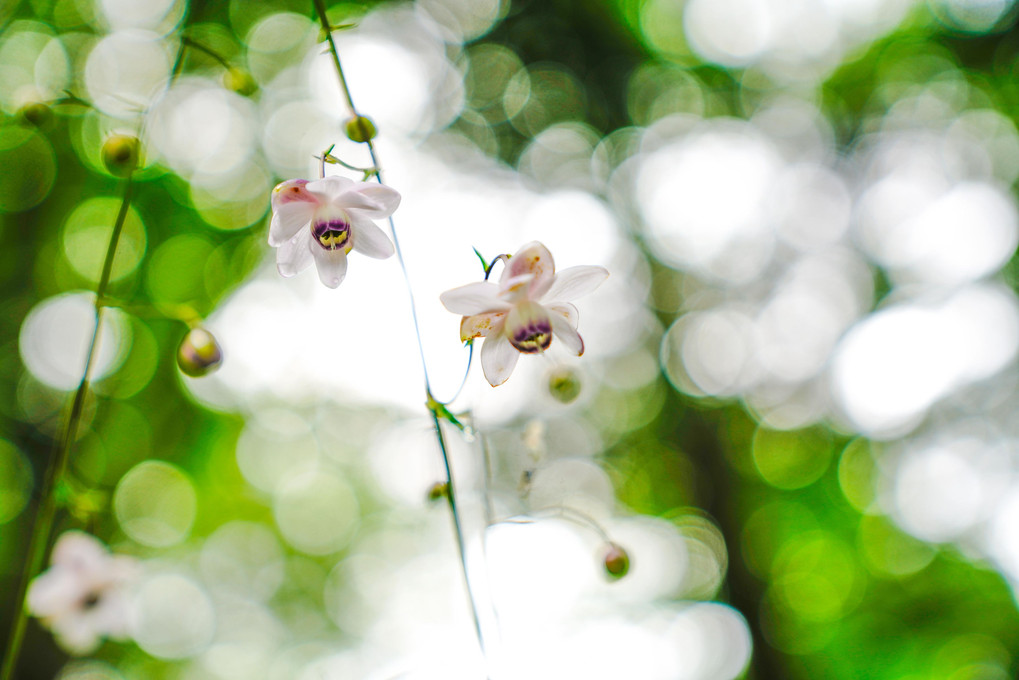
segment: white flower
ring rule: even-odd
[[[346,178],[332,176],[313,181],[298,179],[282,182],[273,189],[271,197],[272,216],[268,241],[270,245],[277,248],[277,269],[283,277],[291,277],[307,268],[314,259],[322,284],[335,289],[343,280],[347,269],[347,255],[351,249],[371,257],[381,259],[390,257],[394,252],[393,243],[372,220],[390,216],[400,204],[400,194],[388,186],[375,183],[355,182]]]
[[[494,387],[506,381],[512,372],[521,353],[541,353],[550,346],[553,334],[575,355],[581,355],[585,349],[577,329],[579,313],[569,301],[593,291],[608,277],[608,271],[601,266],[582,266],[570,267],[556,274],[552,255],[540,242],[531,242],[510,257],[498,284],[486,281],[473,283],[447,291],[439,299],[449,311],[464,315],[461,324],[461,340],[486,337],[481,353],[481,362],[486,378]]]
[[[128,632],[128,590],[138,573],[137,562],[131,557],[111,555],[106,546],[91,535],[78,531],[67,531],[60,536],[53,549],[50,568],[32,581],[27,596],[27,607],[30,613],[39,618],[54,634],[58,643],[69,652],[76,654],[88,654],[97,648],[103,637],[125,639]]]

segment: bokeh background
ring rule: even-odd
[[[552,250],[559,266],[602,264],[612,277],[579,305],[586,356],[525,357],[506,386],[490,389],[475,366],[453,410],[471,410],[476,437],[451,438],[470,523],[492,522],[472,534],[478,588],[500,617],[493,678],[994,680],[1016,677],[1019,624],[1014,588],[1019,578],[1019,303],[1016,296],[1019,9],[1011,0],[423,0],[397,3],[326,2],[356,104],[377,122],[384,176],[404,197],[396,217],[436,397],[454,395],[467,358],[439,292],[482,277],[472,246],[491,258],[537,238]],[[121,191],[100,160],[102,140],[117,131],[141,135],[145,157],[115,265],[95,387],[61,496],[60,528],[84,528],[145,566],[132,598],[132,640],[106,643],[88,660],[69,658],[35,622],[30,625],[20,677],[86,680],[482,678],[447,510],[425,498],[442,471],[423,405],[422,372],[399,263],[353,257],[346,282],[332,292],[312,272],[281,280],[266,242],[270,188],[283,178],[316,177],[324,149],[355,166],[369,165],[365,150],[342,136],[346,112],[311,3],[300,0],[3,0],[0,4],[0,343],[0,632],[8,628],[40,483],[92,330],[92,298]],[[226,357],[220,372],[198,380],[182,377],[173,357],[191,319],[217,334]],[[602,571],[603,538],[591,520],[631,554],[631,574],[614,583]],[[549,388],[550,377],[567,369],[582,383],[579,399],[564,405]],[[169,82],[183,35],[189,40],[179,77]]]

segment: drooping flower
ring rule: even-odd
[[[555,335],[571,353],[580,356],[584,350],[584,344],[577,330],[579,315],[575,306],[569,301],[593,291],[608,277],[608,271],[601,266],[574,266],[556,273],[552,254],[540,242],[530,242],[510,257],[497,285],[488,281],[472,283],[444,292],[439,299],[450,312],[464,315],[460,331],[462,341],[479,337],[486,338],[481,353],[481,361],[486,380],[495,387],[506,381],[513,370],[521,353],[534,354],[548,349]]]
[[[91,535],[78,531],[67,531],[60,536],[53,549],[50,568],[32,581],[27,596],[26,605],[30,613],[39,618],[54,634],[58,643],[69,652],[76,654],[87,654],[95,650],[104,636],[122,640],[127,637],[129,607],[128,592],[139,571],[137,563],[132,557],[111,554],[105,545]]]
[[[352,249],[373,258],[384,259],[394,254],[394,247],[390,240],[372,220],[390,216],[400,204],[400,194],[390,187],[376,183],[356,182],[346,178],[332,176],[317,180],[292,179],[281,183],[273,189],[271,199],[272,216],[268,241],[270,245],[277,248],[277,269],[283,277],[291,277],[304,270],[314,261],[321,281],[327,287],[336,288],[346,276],[347,256]]]

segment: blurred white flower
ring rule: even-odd
[[[521,353],[541,353],[550,346],[553,334],[573,353],[579,356],[584,352],[583,340],[577,331],[579,312],[569,301],[593,291],[608,277],[608,271],[601,266],[577,266],[568,268],[556,274],[552,255],[542,243],[532,241],[510,257],[498,284],[486,281],[472,283],[447,291],[439,299],[449,311],[464,315],[461,324],[461,340],[487,337],[481,352],[481,362],[486,378],[494,387],[506,381],[512,372]]]
[[[112,555],[104,544],[91,535],[78,531],[67,531],[60,536],[53,549],[50,568],[32,581],[27,597],[27,607],[30,613],[39,618],[54,634],[58,643],[69,652],[75,654],[87,654],[95,650],[104,636],[123,640],[128,634],[128,590],[140,571],[136,560],[130,557]]]
[[[313,181],[295,179],[282,182],[273,189],[271,197],[272,216],[268,241],[270,245],[277,248],[277,266],[281,276],[290,277],[307,268],[314,259],[321,282],[328,287],[336,288],[346,276],[347,254],[353,249],[372,258],[385,259],[395,252],[389,239],[372,220],[390,216],[400,204],[400,194],[388,186],[375,183],[355,182],[346,178],[333,176]]]

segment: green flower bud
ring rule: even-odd
[[[445,482],[435,482],[429,489],[427,497],[430,502],[435,502],[448,496],[449,490],[449,485]]]
[[[18,109],[17,116],[22,123],[38,128],[42,128],[48,124],[52,119],[53,114],[51,108],[45,103],[36,101],[27,103]]]
[[[113,175],[119,177],[126,177],[138,166],[140,154],[140,144],[138,138],[130,135],[120,134],[114,134],[107,138],[102,147],[101,153],[103,162],[107,170]]]
[[[376,137],[377,133],[377,128],[370,118],[363,116],[356,116],[345,121],[345,132],[348,138],[355,142],[364,143]]]
[[[191,377],[201,377],[217,370],[222,362],[222,351],[214,336],[203,328],[193,328],[183,338],[177,352],[177,362],[180,369],[183,373]]]
[[[252,95],[258,90],[258,85],[248,71],[237,67],[230,67],[223,76],[223,82],[225,87],[245,97]]]
[[[630,564],[628,553],[620,546],[614,543],[609,543],[603,559],[604,568],[608,576],[613,579],[618,579],[622,578],[628,573]]]
[[[573,368],[567,367],[559,367],[552,370],[548,377],[548,389],[551,396],[557,401],[564,404],[569,404],[576,400],[580,394],[581,390],[581,383],[578,373]]]

